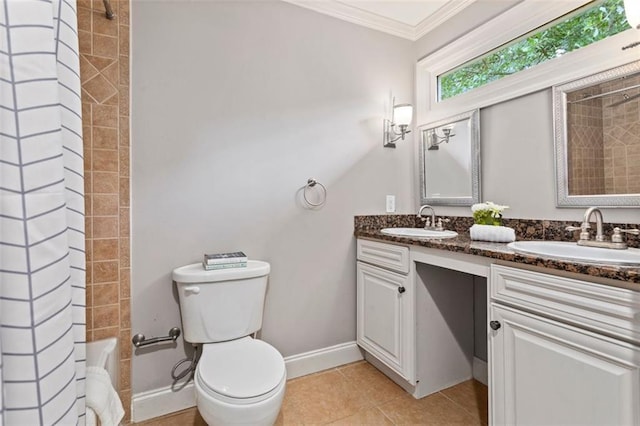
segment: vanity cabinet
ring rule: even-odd
[[[589,425],[640,425],[640,293],[625,289],[509,267],[493,265],[491,269],[489,299],[489,361],[490,425],[572,424]]]
[[[409,251],[407,247],[381,243],[365,240],[357,240],[357,343],[366,351],[407,381],[415,383],[414,374],[415,334],[414,308],[415,298],[412,282],[409,277]]]

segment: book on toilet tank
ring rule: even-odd
[[[205,254],[203,262],[206,265],[229,264],[247,262],[248,259],[245,253],[240,251],[236,252],[213,254]]]
[[[203,262],[203,268],[206,270],[218,270],[223,269],[240,268],[244,268],[248,265],[247,264],[246,262],[224,263],[226,264],[207,264]]]

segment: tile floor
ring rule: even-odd
[[[477,381],[471,380],[418,400],[411,396],[367,362],[362,361],[288,381],[284,402],[276,424],[281,425],[323,424],[348,425],[486,425],[488,412],[487,387]],[[188,425],[201,426],[207,425],[193,408],[188,410],[139,423],[139,425],[152,426]]]

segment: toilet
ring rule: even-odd
[[[197,408],[205,421],[210,425],[274,425],[284,398],[286,378],[286,371],[283,357],[275,348],[263,341],[255,339],[251,335],[261,329],[264,303],[270,266],[267,262],[249,260],[246,267],[214,270],[204,270],[201,262],[173,269],[173,279],[177,284],[184,336],[186,342],[202,345],[202,352],[195,371],[195,387]]]

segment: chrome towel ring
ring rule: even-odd
[[[327,191],[324,185],[320,183],[313,178],[309,178],[304,188],[303,193],[303,198],[307,204],[313,207],[317,207],[323,205],[326,201]],[[307,191],[316,186],[316,184],[320,186],[322,190],[322,194],[321,199],[318,203],[314,203],[308,200]]]

